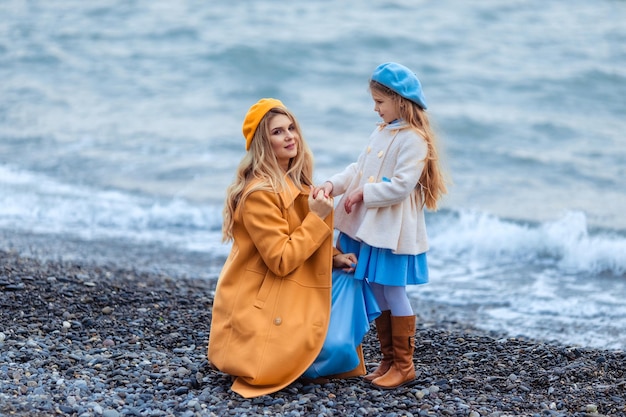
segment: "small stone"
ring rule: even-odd
[[[59,405],[59,409],[62,413],[67,414],[73,414],[74,410],[72,407],[65,405]]]
[[[20,283],[21,284],[10,284],[4,287],[5,290],[8,291],[19,291],[25,289],[25,285]]]
[[[95,414],[100,415],[102,415],[104,410],[103,409],[99,404],[95,403],[93,406],[93,410]]]
[[[431,385],[428,389],[430,393],[436,394],[437,393],[440,391],[440,387],[436,385]]]
[[[107,306],[105,307],[103,307],[101,311],[103,314],[108,315],[112,313],[113,311],[113,309],[111,307]]]
[[[598,409],[596,404],[587,404],[585,408],[586,412],[586,413],[590,413],[594,414],[598,412]]]

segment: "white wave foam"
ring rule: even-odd
[[[440,256],[447,258],[463,258],[476,263],[494,264],[521,261],[538,266],[547,264],[561,269],[567,273],[590,273],[594,274],[609,273],[619,276],[626,274],[626,237],[606,232],[589,233],[586,215],[581,212],[571,211],[554,221],[534,225],[505,220],[490,214],[466,210],[456,213],[444,214],[443,218],[435,218],[429,231],[433,249],[437,250]]]
[[[110,238],[124,238],[144,244],[155,243],[192,251],[214,251],[227,254],[227,248],[221,242],[221,207],[194,204],[179,198],[163,200],[111,190],[103,190],[63,183],[44,175],[0,165],[0,227],[42,233],[73,235],[85,239]],[[626,274],[626,237],[606,232],[592,234],[588,231],[586,216],[581,212],[568,212],[555,221],[534,225],[502,219],[490,214],[467,210],[435,213],[429,219],[429,232],[434,256],[445,259],[464,259],[466,264],[482,269],[488,266],[521,263],[560,269],[564,273],[613,274],[619,276]]]
[[[195,205],[180,199],[174,199],[162,201],[112,190],[107,191],[62,183],[44,175],[0,165],[0,227],[39,233],[72,235],[83,239],[122,238],[144,244],[155,243],[192,251],[209,251],[223,253],[227,250],[220,242],[221,213],[217,207]]]
[[[626,274],[626,239],[622,236],[605,234],[593,236],[589,234],[587,227],[587,220],[585,214],[580,212],[568,212],[560,219],[554,222],[545,224],[541,227],[540,231],[546,238],[555,255],[559,260],[559,267],[574,272],[583,271],[598,273],[607,271],[620,275]]]

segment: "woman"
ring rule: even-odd
[[[333,249],[333,201],[319,192],[315,198],[309,193],[312,182],[313,158],[294,116],[278,99],[260,99],[249,110],[242,125],[247,151],[238,168],[235,181],[228,188],[223,217],[223,237],[225,241],[233,241],[232,249],[218,280],[214,300],[208,354],[211,365],[233,377],[232,390],[247,398],[268,394],[282,389],[300,377],[314,361],[322,348],[328,328],[331,308],[331,276]]]

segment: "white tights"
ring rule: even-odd
[[[414,313],[410,301],[406,292],[406,287],[402,286],[390,286],[372,283],[370,285],[381,311],[390,310],[392,316],[412,316]]]

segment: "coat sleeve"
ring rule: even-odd
[[[349,165],[341,172],[334,175],[326,181],[333,183],[333,187],[332,196],[334,197],[343,194],[358,172],[358,163],[354,162]]]
[[[424,140],[418,135],[412,135],[401,141],[401,145],[397,151],[396,163],[393,169],[393,173],[389,180],[373,183],[364,184],[363,190],[364,204],[366,208],[373,208],[393,205],[404,201],[413,191],[417,185],[425,164],[425,160],[427,153],[427,146]]]
[[[290,232],[288,220],[284,218],[278,194],[264,191],[255,191],[248,196],[242,206],[242,221],[250,237],[267,267],[277,276],[283,277],[289,274],[306,261],[324,242],[332,233],[331,228],[318,216],[311,212],[307,213],[300,225]]]

